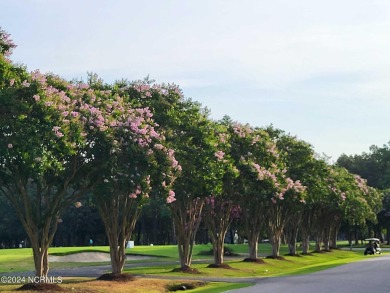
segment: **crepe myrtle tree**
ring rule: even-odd
[[[334,166],[331,170],[332,179],[329,182],[329,186],[331,196],[337,204],[337,209],[334,210],[333,215],[328,215],[331,217],[332,221],[326,223],[323,233],[323,242],[325,250],[329,250],[332,248],[336,248],[337,235],[343,220],[352,225],[365,225],[367,220],[373,223],[377,222],[377,214],[380,210],[382,206],[382,194],[377,190],[367,185],[366,180],[357,175],[352,174],[343,168],[337,167]]]
[[[209,114],[206,109],[202,109],[200,104],[185,98],[179,87],[173,84],[155,84],[148,78],[132,82],[122,81],[117,82],[118,92],[134,97],[137,105],[149,108],[154,114],[153,118],[159,124],[159,128],[166,138],[166,145],[175,150],[175,156],[182,167],[181,175],[175,180],[175,191],[177,200],[168,205],[172,215],[180,262],[180,268],[174,270],[180,270],[185,272],[194,271],[191,267],[193,247],[196,234],[202,218],[202,212],[204,205],[204,198],[220,187],[220,182],[216,183],[215,178],[216,171],[219,167],[219,162],[215,159],[216,145],[218,141],[214,127],[214,123],[208,118]]]
[[[15,210],[28,236],[32,246],[36,277],[45,282],[49,270],[48,255],[48,249],[53,240],[57,226],[61,221],[61,214],[66,207],[75,202],[88,186],[85,182],[89,172],[85,168],[92,158],[88,156],[88,151],[91,147],[84,136],[85,121],[89,119],[89,112],[84,116],[79,113],[79,108],[84,106],[83,98],[86,91],[84,85],[68,83],[56,76],[50,75],[45,76],[38,71],[28,73],[24,68],[13,64],[4,53],[4,44],[7,40],[2,33],[1,45],[2,53],[0,57],[0,174],[0,193],[7,198]]]
[[[215,168],[209,170],[213,182],[215,187],[212,194],[205,199],[204,215],[204,219],[212,242],[214,255],[214,266],[218,267],[223,265],[224,261],[224,243],[225,237],[230,225],[234,219],[238,218],[240,209],[235,198],[236,194],[236,182],[239,172],[235,165],[230,153],[231,149],[230,140],[230,135],[223,120],[215,123],[215,129],[218,139],[215,145],[215,151],[210,159],[216,163]]]
[[[272,257],[277,258],[279,257],[280,248],[283,231],[286,224],[291,218],[296,205],[300,205],[304,203],[305,191],[306,187],[302,185],[299,180],[294,181],[289,177],[286,176],[287,169],[285,167],[282,163],[272,165],[271,168],[266,168],[254,162],[244,162],[251,165],[252,169],[257,174],[257,181],[260,183],[266,182],[267,184],[263,191],[266,196],[266,212],[265,216],[266,226],[268,230],[270,240],[272,247]],[[276,148],[271,147],[271,152],[276,152],[273,154],[277,155]]]
[[[214,134],[213,123],[208,118],[208,113],[201,109],[199,105],[188,100],[182,102],[180,108],[177,106],[175,124],[169,126],[173,128],[173,132],[169,138],[171,146],[175,148],[175,155],[180,162],[182,169],[181,176],[179,176],[175,182],[176,201],[169,205],[171,212],[174,225],[180,261],[180,270],[185,271],[194,271],[190,268],[192,260],[192,252],[196,234],[202,218],[201,216],[204,204],[204,198],[218,188],[219,184],[215,184],[215,171],[218,167],[218,163],[215,159],[214,153],[216,152],[215,145],[217,139]]]
[[[157,129],[158,125],[153,119],[153,114],[148,107],[140,108],[134,106],[134,97],[130,95],[119,95],[116,90],[93,79],[89,83],[93,90],[90,95],[86,95],[86,103],[90,106],[82,111],[92,112],[92,118],[85,122],[88,126],[86,136],[89,144],[94,146],[91,152],[94,159],[91,163],[91,168],[100,171],[94,173],[93,181],[95,183],[91,191],[94,197],[98,210],[103,221],[110,248],[112,274],[122,273],[126,258],[126,242],[130,239],[143,205],[149,200],[151,193],[155,196],[164,196],[168,204],[176,200],[172,185],[181,168],[174,155],[174,150],[165,146],[165,138]]]
[[[317,160],[315,153],[312,146],[306,142],[288,134],[281,130],[275,128],[271,125],[265,129],[275,143],[277,148],[279,151],[279,159],[285,164],[287,172],[286,175],[293,180],[301,180],[302,184],[306,187],[306,199],[308,199],[310,188],[319,184],[316,176]],[[308,202],[304,205],[299,204],[291,207],[291,216],[285,227],[284,232],[288,246],[290,255],[296,255],[297,241],[298,232],[301,230],[304,211]]]
[[[243,125],[236,123],[232,125],[232,152],[235,152],[235,163],[240,171],[238,190],[240,207],[242,212],[241,217],[246,223],[246,231],[248,239],[249,253],[249,260],[256,261],[257,257],[259,236],[261,229],[265,226],[268,230],[269,236],[272,246],[272,256],[279,257],[280,240],[286,223],[292,219],[295,207],[300,205],[304,202],[305,188],[299,180],[294,180],[287,176],[288,170],[280,151],[277,147],[273,138],[265,131],[261,129],[255,129],[247,125]]]
[[[248,241],[249,256],[247,261],[257,261],[258,245],[260,234],[264,226],[268,197],[268,192],[270,185],[267,180],[258,181],[258,175],[253,168],[254,164],[263,166],[263,168],[271,168],[278,158],[273,153],[274,145],[269,136],[266,132],[260,129],[255,129],[249,125],[245,125],[230,122],[229,129],[231,136],[231,152],[235,165],[240,172],[237,179],[236,188],[237,197],[241,211],[240,215],[240,219],[243,223]]]
[[[324,245],[326,251],[330,249],[330,235],[332,234],[332,230],[337,230],[343,218],[343,212],[342,205],[346,198],[347,192],[354,190],[354,180],[346,170],[329,165],[327,165],[322,177],[323,179],[320,185],[322,189],[317,189],[317,194],[310,194],[310,199],[314,202],[310,205],[313,211],[312,220],[312,231],[311,231],[315,238],[315,251],[319,253],[322,249],[322,245]]]

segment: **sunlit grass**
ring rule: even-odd
[[[198,276],[206,277],[221,278],[229,278],[234,277],[238,278],[251,277],[264,277],[308,273],[314,272],[323,269],[333,267],[355,261],[361,260],[367,257],[360,252],[336,250],[326,253],[315,253],[311,255],[300,256],[298,257],[285,256],[285,260],[269,259],[264,259],[265,264],[260,264],[244,262],[242,260],[226,261],[233,269],[220,269],[208,268],[206,264],[193,264],[192,267],[198,269],[202,273]],[[185,274],[171,271],[179,265],[170,265],[166,266],[136,267],[125,270],[134,274],[152,274],[166,276],[185,276]]]

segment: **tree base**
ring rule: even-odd
[[[255,258],[246,258],[242,261],[244,262],[248,262],[260,264],[265,264],[265,261],[263,259]]]
[[[282,260],[286,260],[284,257],[280,256],[274,256],[270,255],[272,256],[266,256],[267,259],[273,259]]]
[[[185,268],[179,267],[181,268],[175,268],[171,271],[174,272],[180,272],[190,274],[200,274],[200,271],[198,269],[189,267],[183,267]]]
[[[61,287],[57,284],[49,283],[28,283],[15,290],[18,291],[51,291],[49,292],[56,291],[65,291],[65,289]]]
[[[301,253],[301,255],[306,256],[313,256],[313,254],[309,252],[307,253]]]
[[[134,281],[135,279],[134,275],[121,273],[116,274],[110,273],[106,273],[97,278],[97,280],[104,281],[108,281],[123,282],[127,282]]]
[[[231,269],[233,268],[229,265],[224,263],[222,264],[211,264],[206,267],[209,268],[218,268],[227,269]]]
[[[299,257],[302,255],[295,253],[296,254],[289,253],[284,256],[287,256]]]

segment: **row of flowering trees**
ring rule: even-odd
[[[191,270],[192,252],[196,233],[202,220],[206,224],[214,250],[214,265],[223,265],[225,236],[233,219],[240,219],[249,243],[249,260],[257,260],[260,231],[266,230],[272,244],[274,257],[278,257],[282,236],[288,235],[290,253],[295,254],[297,234],[301,231],[304,252],[308,251],[309,236],[315,234],[319,250],[323,242],[327,248],[334,244],[342,219],[357,223],[374,218],[377,211],[380,194],[366,185],[364,180],[349,173],[344,169],[331,166],[316,156],[310,145],[271,127],[263,129],[240,124],[227,118],[217,121],[210,120],[207,111],[197,103],[185,98],[176,85],[155,84],[148,80],[130,82],[123,80],[108,85],[94,75],[90,75],[87,83],[67,81],[55,75],[28,71],[22,66],[13,64],[9,58],[14,45],[4,30],[0,32],[0,193],[7,198],[14,208],[32,244],[36,275],[46,277],[49,269],[48,251],[64,209],[72,203],[80,207],[83,195],[92,195],[104,224],[110,247],[112,273],[122,273],[125,261],[125,244],[130,238],[143,206],[151,200],[164,200],[171,211],[178,248],[181,270]]]

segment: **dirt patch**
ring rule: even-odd
[[[264,264],[266,263],[263,259],[255,258],[257,259],[251,258],[246,258],[242,261],[244,262],[247,262],[260,264]]]
[[[21,287],[15,290],[18,291],[44,291],[53,292],[53,291],[57,292],[61,291],[65,291],[65,289],[61,287],[57,284],[47,283],[27,283],[29,284],[25,284]]]
[[[135,277],[133,275],[129,274],[120,274],[106,273],[108,274],[104,274],[97,278],[97,280],[102,281],[108,281],[123,282],[127,282],[134,281],[135,279]]]

